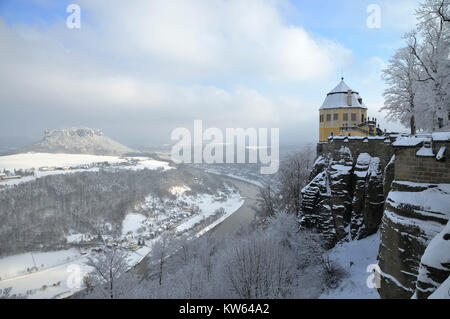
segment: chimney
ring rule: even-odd
[[[350,90],[348,90],[347,95],[347,104],[348,106],[352,106],[352,91]]]

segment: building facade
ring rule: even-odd
[[[377,135],[376,119],[371,120],[367,118],[367,108],[364,104],[358,92],[354,91],[344,82],[344,77],[338,85],[338,86],[328,93],[326,98],[319,110],[319,142],[327,142],[330,136],[373,136]]]

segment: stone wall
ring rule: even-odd
[[[350,219],[345,221],[350,224],[351,238],[358,239],[374,233],[380,226],[381,242],[377,258],[381,269],[381,286],[379,290],[381,298],[410,298],[415,292],[418,298],[427,297],[444,280],[449,268],[436,270],[421,259],[431,240],[441,232],[450,218],[450,133],[434,133],[429,135],[374,137],[370,138],[350,137],[335,137],[317,145],[318,163],[313,170],[311,180],[316,176],[322,176],[305,188],[304,199],[304,212],[309,221],[315,220],[316,228],[334,237],[336,241],[347,238],[343,235],[337,236],[339,231],[334,212],[339,200],[339,194],[348,191],[352,198]],[[333,163],[340,159],[343,148],[348,149],[354,161],[350,171],[352,183],[345,182],[338,186],[333,184],[331,176]],[[368,170],[369,162],[379,158],[379,164],[377,169]],[[380,210],[366,203],[380,203]],[[322,186],[321,191],[312,192],[318,184]],[[420,268],[422,273],[422,279],[417,280]],[[328,193],[322,184],[329,184]],[[318,223],[324,223],[326,227],[317,227]]]
[[[435,156],[418,156],[417,153],[423,146],[423,142],[415,146],[402,146],[394,147],[396,159],[395,162],[395,179],[399,181],[407,181],[419,183],[450,183],[450,160],[445,160],[437,161]],[[442,147],[445,147],[450,153],[450,142],[433,142],[432,145],[433,154],[437,154]]]
[[[450,160],[444,157],[448,155],[450,148],[450,141],[434,139],[434,134],[429,136],[407,137],[398,140],[391,145],[395,152],[394,171],[394,180],[386,199],[381,226],[381,242],[378,254],[378,260],[381,271],[381,286],[379,290],[381,298],[410,298],[416,293],[417,298],[425,298],[429,295],[445,280],[448,275],[450,267],[446,270],[437,269],[428,265],[426,260],[421,263],[421,259],[433,237],[437,236],[442,230],[450,218]],[[440,150],[442,157],[437,156]],[[417,280],[420,273],[422,279]]]
[[[359,154],[363,153],[367,153],[374,157],[380,158],[380,163],[383,168],[388,164],[394,152],[392,145],[392,143],[395,139],[395,136],[386,137],[370,137],[366,138],[358,137],[338,137],[330,138],[329,142],[317,143],[317,154],[320,155],[328,153],[334,154],[337,151],[341,149],[341,147],[348,147],[353,155],[354,161],[357,159]]]

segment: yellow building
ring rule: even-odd
[[[364,104],[358,92],[354,91],[344,82],[344,77],[338,85],[338,86],[328,93],[323,105],[319,108],[319,142],[327,142],[330,136],[372,136],[376,135],[376,124],[375,120],[371,121],[367,118],[367,108]]]

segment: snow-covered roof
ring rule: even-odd
[[[345,83],[343,77],[341,81],[331,92],[328,93],[326,99],[320,109],[339,108],[346,108],[351,107],[368,109],[362,102],[360,104],[359,100],[361,98],[358,92],[354,91]],[[347,96],[349,91],[351,91],[352,102],[350,107],[348,104],[347,101]]]
[[[433,141],[450,141],[450,132],[434,132],[436,133],[432,133],[432,137]]]
[[[391,145],[396,146],[414,147],[417,146],[422,143],[428,139],[430,139],[425,136],[400,136],[402,137],[398,137],[394,143]]]

